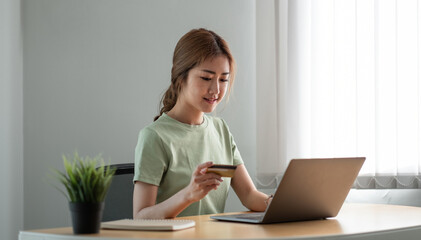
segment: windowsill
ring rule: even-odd
[[[346,202],[351,203],[365,203],[386,204],[401,205],[421,207],[421,189],[351,189],[346,199]]]
[[[400,176],[392,175],[383,175],[371,176],[365,175],[367,176],[358,176],[352,188],[361,189],[421,189],[421,175],[398,175]]]
[[[378,175],[374,176],[368,175],[362,175],[358,176],[352,187],[356,189],[421,189],[421,175],[398,175],[400,176],[392,175]],[[256,187],[259,189],[276,189],[279,183],[282,180],[282,176],[273,177],[273,175],[268,175],[264,179],[261,175],[260,178],[264,181],[256,181]]]

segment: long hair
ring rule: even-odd
[[[177,101],[179,94],[181,91],[182,83],[187,80],[188,73],[194,67],[199,65],[208,59],[211,59],[221,55],[227,57],[230,68],[230,79],[227,94],[227,99],[234,83],[236,67],[235,61],[225,40],[212,31],[201,28],[199,29],[194,29],[185,34],[178,42],[175,48],[173,56],[173,64],[171,72],[171,83],[169,87],[162,97],[160,107],[161,107],[159,115],[154,118],[154,122],[164,113],[166,113],[174,107]]]

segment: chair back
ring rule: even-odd
[[[109,166],[112,168],[116,168],[116,171],[109,189],[105,198],[105,205],[103,214],[102,221],[109,221],[123,219],[129,219],[133,218],[133,187],[134,163],[125,163],[123,164],[114,164]]]

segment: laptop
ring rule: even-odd
[[[365,160],[365,157],[354,157],[352,158],[327,158],[295,159],[291,160],[283,177],[279,184],[272,200],[265,212],[256,212],[240,214],[220,215],[212,215],[211,218],[216,220],[252,223],[274,223],[309,220],[324,219],[337,216]]]

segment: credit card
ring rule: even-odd
[[[227,165],[219,164],[215,164],[214,166],[208,167],[207,172],[210,172],[215,173],[223,177],[233,177],[237,166],[233,165]]]

